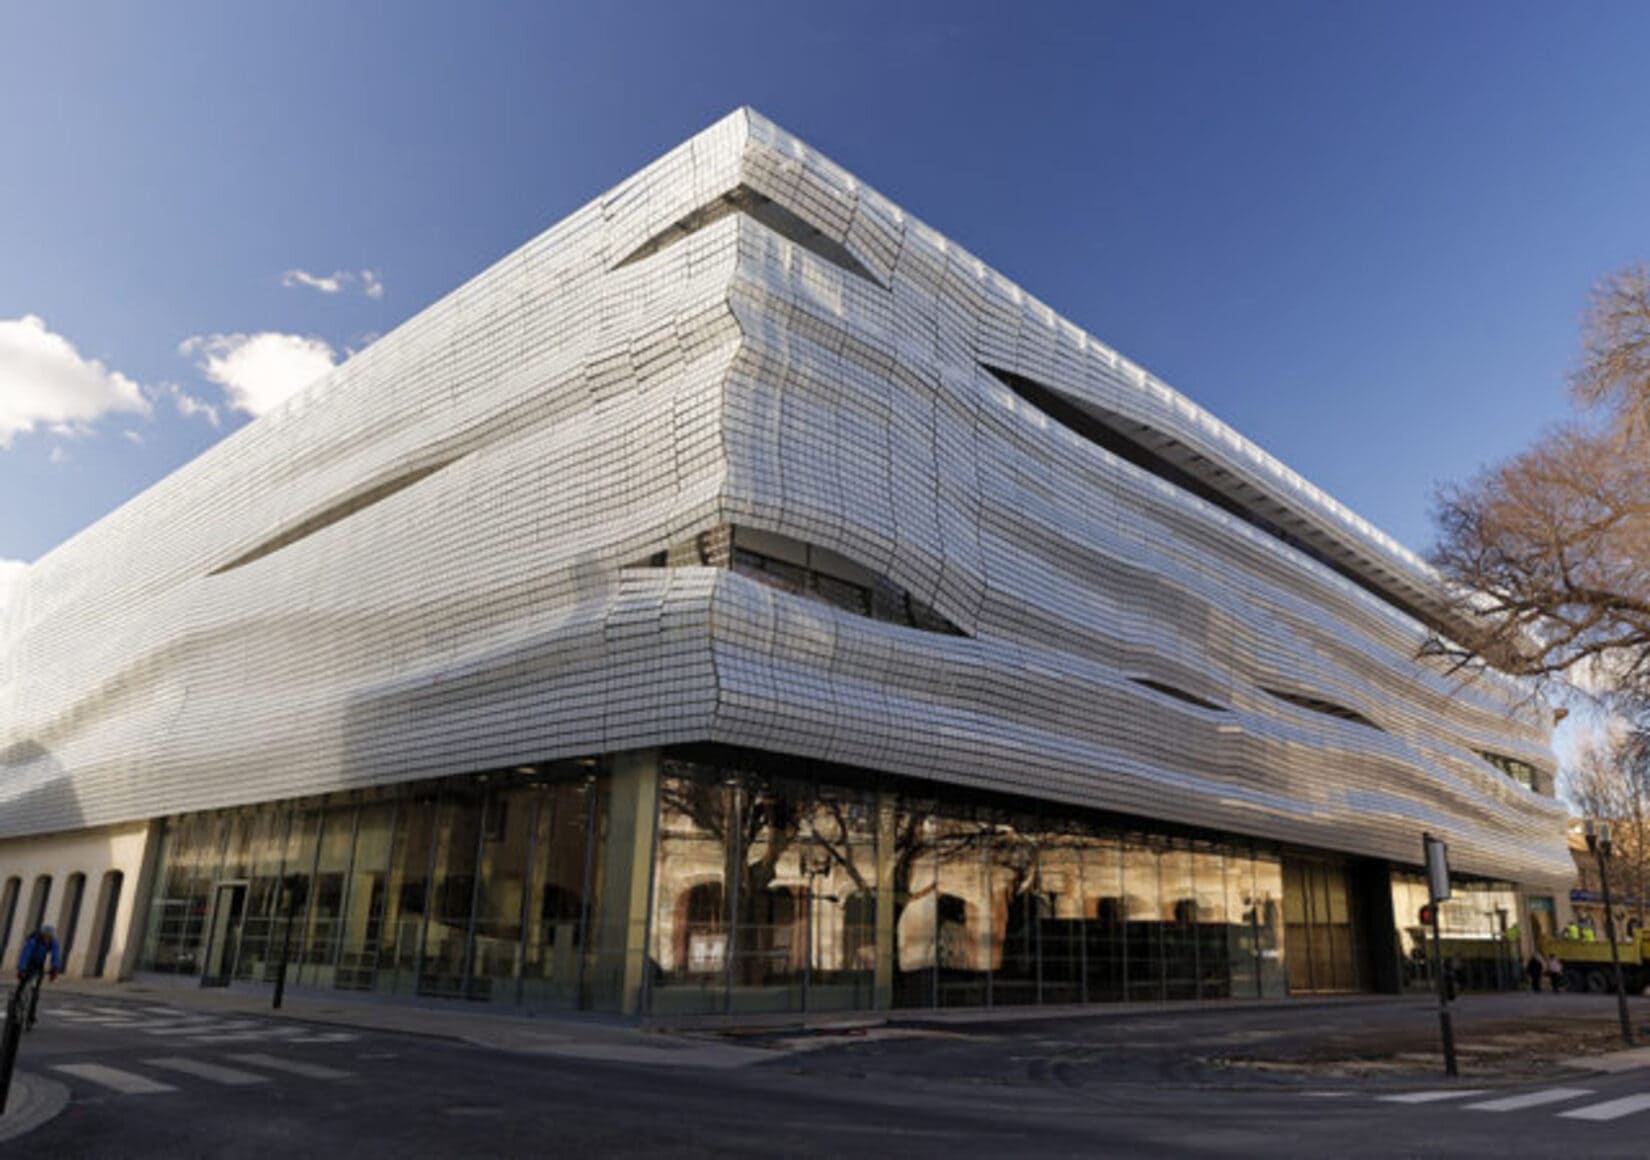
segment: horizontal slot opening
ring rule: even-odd
[[[1130,677],[1132,682],[1162,694],[1207,710],[1222,712],[1228,711],[1225,707],[1182,689],[1152,679],[1140,677]]]
[[[612,266],[618,269],[643,260],[734,213],[743,213],[784,238],[850,273],[880,286],[881,282],[844,246],[780,203],[742,185],[710,203],[701,206],[648,239]]]
[[[440,462],[415,469],[373,486],[355,495],[324,508],[211,571],[209,575],[218,575],[244,566],[279,551],[390,497],[418,483],[455,462],[458,456]]]
[[[1379,731],[1386,732],[1382,727],[1355,710],[1339,704],[1308,695],[1272,688],[1263,688],[1264,692],[1273,697],[1307,710],[1364,726]]]

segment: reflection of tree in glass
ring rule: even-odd
[[[863,805],[816,794],[812,785],[733,769],[718,770],[708,778],[700,767],[669,763],[660,794],[665,815],[685,819],[699,832],[714,840],[722,852],[726,903],[733,927],[734,982],[748,984],[800,970],[807,949],[800,920],[802,908],[821,897],[833,901],[875,894],[875,869],[869,862],[871,843],[856,843],[853,811]],[[815,878],[824,880],[823,888],[815,888]],[[848,939],[857,945],[862,935]]]

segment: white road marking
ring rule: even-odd
[[[176,1035],[202,1035],[207,1033],[228,1032],[245,1032],[262,1026],[257,1022],[246,1020],[228,1022],[207,1018],[172,1023],[147,1029],[150,1034],[163,1036]]]
[[[143,1061],[145,1065],[178,1072],[231,1086],[240,1086],[270,1082],[268,1077],[203,1061],[182,1057],[151,1058]]]
[[[221,1044],[239,1044],[263,1041],[270,1038],[266,1033],[260,1032],[222,1033],[196,1033],[186,1036],[181,1042],[193,1045],[210,1046]]]
[[[1455,1090],[1445,1089],[1414,1092],[1379,1097],[1382,1101],[1406,1104],[1418,1104],[1466,1098],[1486,1094],[1487,1089]]]
[[[178,1091],[175,1087],[139,1075],[103,1065],[86,1063],[80,1064],[52,1065],[52,1069],[110,1089],[123,1094],[151,1094]]]
[[[1591,1121],[1608,1121],[1624,1117],[1650,1108],[1650,1094],[1641,1094],[1621,1098],[1560,1113],[1560,1117]]]
[[[282,1043],[332,1043],[353,1041],[357,1036],[343,1033],[333,1033],[314,1035],[306,1034],[303,1029],[267,1028],[256,1030],[221,1032],[202,1032],[198,1030],[184,1037],[184,1042],[207,1045],[230,1043],[275,1040]]]
[[[1466,1105],[1467,1110],[1504,1112],[1562,1102],[1595,1094],[1590,1089],[1553,1088]]]
[[[266,1054],[240,1054],[227,1057],[236,1062],[316,1079],[338,1079],[351,1077],[354,1073],[321,1065],[284,1059]]]

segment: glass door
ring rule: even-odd
[[[201,980],[202,987],[225,987],[233,977],[243,923],[248,886],[245,882],[220,883],[215,887],[212,913],[205,956],[205,966]]]

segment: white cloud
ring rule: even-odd
[[[53,465],[60,465],[68,461],[70,457],[65,449],[60,444],[52,447],[48,457],[49,462]]]
[[[199,357],[196,365],[206,378],[224,388],[230,406],[255,416],[264,414],[332,369],[338,359],[329,344],[317,338],[271,332],[255,334],[193,336],[179,345],[180,354]]]
[[[338,270],[329,275],[317,275],[301,269],[285,271],[281,279],[281,285],[290,288],[306,287],[327,295],[336,295],[350,285],[359,284],[362,294],[369,299],[377,300],[383,298],[384,288],[380,275],[376,270],[364,269],[358,272]]]
[[[186,392],[175,383],[165,383],[151,392],[157,398],[164,396],[170,397],[179,415],[185,418],[203,417],[214,429],[220,426],[220,415],[217,407]]]
[[[292,288],[302,286],[308,287],[329,295],[338,293],[353,276],[348,271],[338,271],[331,275],[314,275],[302,270],[290,270],[283,274],[281,284],[285,287]]]
[[[146,443],[144,437],[138,432],[134,430],[128,429],[122,432],[122,436],[129,442],[136,446],[142,446]]]
[[[100,360],[83,358],[69,340],[49,330],[39,316],[26,315],[18,319],[0,320],[0,451],[8,447],[17,434],[26,434],[41,426],[61,435],[83,435],[90,424],[111,411],[149,414],[151,406],[136,382],[106,367]]]

